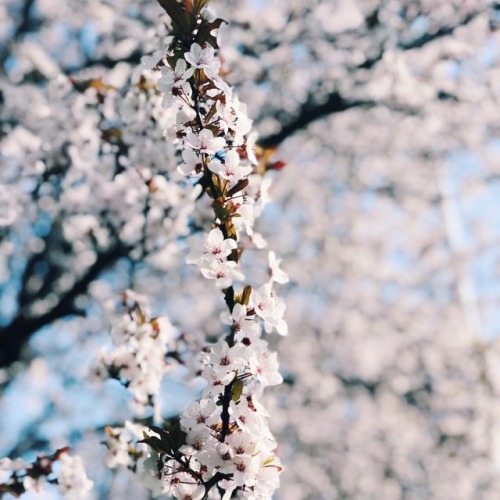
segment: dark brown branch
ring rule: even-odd
[[[268,147],[277,146],[290,136],[298,131],[303,129],[315,121],[330,115],[342,112],[355,107],[367,109],[375,106],[379,104],[373,101],[357,100],[350,100],[340,95],[337,91],[333,91],[328,97],[325,103],[315,103],[312,95],[307,102],[299,109],[294,118],[283,126],[281,130],[276,133],[263,138],[260,142],[261,146]],[[408,42],[400,42],[397,46],[401,51],[417,49],[444,37],[452,35],[458,28],[468,25],[481,14],[486,11],[480,10],[471,13],[454,25],[444,26],[432,33],[427,33],[421,37],[415,39]],[[384,54],[384,47],[382,47],[377,55],[367,60],[352,69],[354,71],[358,69],[370,69],[378,63],[382,58]]]
[[[25,34],[33,30],[34,24],[32,17],[32,7],[36,0],[25,0],[20,13],[20,21],[9,41],[0,52],[0,71],[3,66],[5,62],[8,58],[13,45]]]
[[[64,293],[56,305],[40,316],[28,317],[22,310],[7,327],[0,328],[0,367],[7,367],[20,359],[23,348],[34,334],[41,328],[61,318],[77,314],[74,305],[74,300],[80,295],[86,293],[89,285],[103,271],[112,265],[121,257],[127,254],[127,249],[117,243],[105,252],[99,255],[96,261],[74,285],[71,289]]]
[[[344,99],[338,92],[332,92],[325,103],[317,104],[310,102],[305,103],[301,108],[295,119],[282,127],[280,131],[262,139],[258,142],[264,147],[270,147],[279,145],[287,138],[300,130],[304,129],[313,122],[327,116],[345,111],[352,108],[360,108],[369,109],[376,105],[375,101],[351,100]]]
[[[106,55],[98,58],[87,59],[82,65],[70,68],[64,68],[67,74],[70,75],[80,72],[82,70],[93,68],[97,68],[112,69],[119,63],[125,62],[130,64],[133,66],[138,66],[144,53],[141,49],[136,49],[127,56],[119,59],[112,58]]]
[[[484,10],[479,10],[470,13],[456,24],[447,26],[443,26],[431,33],[427,33],[420,37],[408,42],[401,42],[398,44],[398,48],[405,51],[423,47],[429,43],[444,37],[452,35],[458,28],[468,25],[480,15],[484,13]]]

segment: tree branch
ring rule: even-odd
[[[283,126],[281,130],[258,141],[264,147],[277,146],[294,133],[305,128],[313,122],[330,115],[342,112],[355,107],[367,109],[374,107],[377,103],[373,101],[356,100],[350,101],[342,97],[339,93],[335,91],[329,95],[325,103],[317,104],[309,101],[301,107],[295,119]]]
[[[105,252],[99,255],[96,261],[74,285],[70,290],[65,293],[54,307],[43,314],[35,317],[27,317],[21,310],[8,326],[0,328],[0,368],[4,368],[9,366],[20,359],[23,348],[34,334],[42,327],[50,324],[58,319],[76,314],[73,303],[78,296],[86,293],[89,285],[103,271],[127,253],[127,248],[117,243]]]
[[[8,43],[7,42],[0,52],[0,69],[3,68],[4,63],[8,58],[10,54],[12,47],[17,41],[22,36],[33,29],[33,20],[31,15],[32,7],[36,0],[25,0],[20,13],[20,22],[14,31]]]
[[[313,122],[330,115],[342,112],[355,107],[368,109],[380,104],[374,101],[360,100],[350,100],[340,95],[337,90],[328,95],[328,97],[325,103],[315,103],[311,95],[309,100],[299,108],[298,112],[292,120],[285,124],[280,131],[276,133],[263,138],[258,142],[264,147],[276,147],[293,134],[309,125]],[[427,33],[420,37],[408,42],[404,42],[400,41],[396,47],[402,51],[406,51],[420,48],[443,37],[452,35],[458,28],[468,25],[481,14],[486,10],[479,10],[471,13],[454,25],[444,26],[432,33]],[[352,68],[353,71],[360,69],[370,69],[382,60],[385,50],[382,46],[379,53],[375,56]]]

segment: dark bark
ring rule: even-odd
[[[355,107],[368,109],[376,105],[375,101],[351,100],[344,99],[338,92],[333,92],[324,103],[318,104],[311,102],[305,103],[301,108],[295,119],[284,125],[279,132],[263,138],[258,142],[264,147],[271,147],[280,145],[284,140],[298,131],[304,129],[313,122],[325,117],[348,110]]]
[[[278,146],[286,139],[298,131],[305,128],[315,121],[337,113],[340,113],[352,108],[362,108],[367,109],[376,106],[378,103],[372,101],[362,100],[351,100],[347,97],[340,95],[337,91],[333,91],[327,98],[326,102],[314,102],[314,96],[310,96],[307,102],[302,105],[297,112],[289,121],[285,123],[280,131],[276,133],[263,138],[258,142],[264,147],[274,147]],[[480,10],[471,13],[455,24],[441,27],[432,33],[427,33],[417,38],[407,42],[400,41],[397,46],[399,50],[406,51],[421,48],[432,42],[451,35],[459,28],[469,24],[486,11]],[[366,60],[357,67],[352,68],[353,72],[360,69],[371,69],[382,60],[385,51],[385,47],[381,47],[379,52],[374,56]]]
[[[114,264],[118,259],[126,254],[126,249],[118,244],[99,255],[95,263],[77,280],[72,288],[63,294],[57,304],[42,315],[32,317],[27,315],[25,309],[21,309],[10,324],[0,329],[0,368],[8,367],[21,358],[23,349],[32,336],[41,328],[52,323],[57,320],[66,317],[82,314],[75,309],[74,302],[78,296],[86,293],[91,282],[97,278],[99,274]]]

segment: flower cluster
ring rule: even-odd
[[[122,294],[122,302],[126,309],[126,313],[115,325],[112,331],[112,335],[115,350],[103,350],[100,354],[100,362],[97,373],[104,378],[109,377],[115,378],[125,385],[134,397],[134,403],[139,413],[151,402],[157,404],[158,398],[154,397],[158,394],[163,376],[169,368],[167,361],[167,353],[169,349],[173,351],[176,332],[169,320],[165,317],[149,318],[148,312],[144,305],[144,298],[131,291],[127,291]],[[158,414],[160,408],[155,408]]]
[[[74,457],[64,453],[60,458],[61,466],[58,477],[58,485],[61,493],[67,500],[84,500],[88,499],[88,493],[91,489],[94,483],[88,479],[85,472],[84,464],[81,458],[76,456]]]
[[[269,281],[256,289],[242,283],[245,277],[240,268],[240,258],[249,244],[261,249],[267,244],[254,230],[254,222],[266,200],[266,183],[254,172],[257,159],[254,150],[254,137],[245,107],[219,75],[220,63],[216,53],[217,41],[212,32],[222,21],[201,9],[203,2],[185,2],[190,8],[173,1],[167,4],[174,15],[179,10],[194,21],[187,27],[174,24],[174,31],[191,30],[188,36],[174,37],[167,52],[156,66],[161,73],[157,87],[165,93],[164,105],[178,107],[175,135],[183,162],[177,169],[202,187],[203,194],[210,198],[213,212],[211,229],[204,236],[203,249],[188,260],[199,267],[201,275],[221,290],[229,310],[227,336],[207,349],[202,377],[207,381],[201,400],[191,404],[180,417],[180,432],[184,433],[183,443],[173,448],[171,431],[153,427],[158,436],[143,439],[150,446],[163,492],[184,499],[203,499],[214,485],[225,491],[223,498],[228,499],[235,493],[251,499],[269,499],[279,484],[280,462],[275,453],[276,443],[268,425],[269,415],[259,401],[264,387],[281,383],[276,354],[270,352],[260,332],[287,334],[287,326],[283,318],[285,305],[273,292],[273,283],[284,283],[288,280],[273,252],[269,254]],[[184,42],[194,40],[188,47]]]
[[[61,448],[51,455],[39,456],[32,464],[26,463],[19,459],[13,461],[7,458],[0,459],[0,496],[4,493],[10,493],[16,497],[26,492],[31,491],[38,493],[43,491],[46,483],[57,484],[60,494],[68,500],[85,500],[89,498],[89,493],[93,486],[93,482],[87,478],[82,459],[77,456],[71,456],[67,454],[69,448]],[[58,479],[54,478],[54,466],[55,462],[59,462]],[[3,476],[7,476],[4,480]]]
[[[80,83],[66,77],[53,85],[53,91],[69,99],[74,88],[81,93],[77,106],[85,110],[88,103],[99,104],[87,119],[73,125],[85,140],[68,148],[71,162],[64,181],[63,208],[53,214],[61,219],[62,237],[86,256],[86,265],[91,266],[97,251],[105,250],[114,258],[129,250],[133,265],[149,255],[153,265],[167,270],[175,241],[188,233],[196,198],[210,201],[211,212],[202,217],[209,225],[197,224],[202,231],[203,247],[188,260],[197,266],[200,274],[222,292],[227,308],[223,338],[204,349],[202,376],[206,383],[200,400],[191,404],[175,422],[163,422],[162,426],[148,428],[129,423],[122,428],[107,428],[108,467],[125,467],[146,478],[144,482],[154,493],[167,494],[185,500],[208,498],[217,488],[226,500],[236,495],[251,499],[269,499],[279,484],[280,462],[275,453],[277,444],[268,426],[269,415],[259,400],[265,387],[281,383],[276,354],[270,352],[261,332],[286,334],[285,305],[275,294],[272,285],[288,281],[273,252],[269,253],[269,280],[257,287],[248,285],[239,261],[247,248],[263,249],[267,243],[254,229],[254,223],[267,201],[268,178],[263,177],[255,150],[256,137],[244,106],[222,78],[216,32],[223,22],[206,5],[209,0],[160,0],[172,20],[168,46],[143,61],[150,64],[126,94],[99,78]],[[100,355],[98,375],[117,379],[131,391],[138,414],[151,404],[155,409],[153,421],[162,422],[158,396],[163,375],[169,368],[169,359],[176,359],[177,332],[168,319],[151,317],[141,297],[128,290],[121,298],[126,312],[112,331],[114,350],[103,350]],[[71,498],[83,498],[91,485],[84,474],[80,460],[58,454],[40,460],[23,474],[14,471],[9,483],[23,491],[39,487],[52,472],[52,461],[61,460],[59,484],[62,493]],[[163,165],[174,162],[176,155],[180,164],[166,173]],[[99,174],[86,168],[88,163],[100,163]],[[105,213],[110,227],[100,227],[99,218]],[[77,273],[84,274],[87,267],[82,264]],[[9,217],[3,216],[4,224],[13,224]],[[87,209],[86,201],[91,197],[93,206]]]

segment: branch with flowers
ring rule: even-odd
[[[64,497],[76,500],[85,498],[87,493],[92,489],[93,483],[87,477],[83,462],[80,457],[68,455],[69,447],[58,449],[54,454],[38,456],[34,462],[27,463],[19,459],[13,460],[6,458],[0,459],[0,477],[7,476],[0,484],[0,497],[7,493],[15,497],[19,497],[28,491],[42,492],[46,483],[54,484],[58,486],[59,493]],[[54,469],[58,469],[57,474]]]
[[[190,345],[166,317],[152,317],[140,295],[128,290],[122,296],[125,313],[112,332],[114,348],[101,354],[96,372],[101,378],[116,378],[132,393],[134,409],[140,414],[148,406],[154,406],[154,419],[125,423],[123,427],[107,428],[107,466],[113,468],[126,467],[155,494],[190,500],[221,497],[226,500],[236,495],[251,499],[269,499],[277,487],[282,467],[276,453],[277,444],[268,426],[269,415],[260,401],[265,387],[281,383],[276,353],[270,352],[261,332],[287,335],[287,326],[283,318],[286,305],[274,294],[274,284],[289,281],[273,251],[268,254],[268,280],[256,287],[249,285],[239,263],[248,248],[263,249],[267,244],[253,226],[268,199],[266,169],[257,159],[254,133],[244,105],[223,78],[218,53],[217,31],[224,22],[207,6],[208,0],[158,0],[172,20],[167,46],[145,59],[149,66],[136,84],[138,96],[145,99],[151,94],[161,97],[163,108],[176,117],[173,128],[165,136],[174,138],[181,164],[175,168],[183,177],[179,184],[185,186],[188,199],[195,193],[198,200],[210,199],[209,227],[203,228],[203,247],[192,251],[187,262],[198,266],[200,276],[212,282],[220,290],[227,309],[222,338],[203,350],[201,376],[207,381],[200,400],[189,405],[180,418],[163,421],[158,403],[161,380],[172,364],[183,363],[183,353]],[[144,180],[151,194],[160,179]],[[15,487],[20,476],[14,473]],[[83,483],[82,495],[89,484]]]
[[[286,282],[288,278],[279,268],[274,253],[270,252],[270,280],[258,289],[243,285],[244,276],[240,268],[240,259],[248,246],[263,248],[266,242],[254,230],[255,219],[262,209],[264,199],[262,177],[252,174],[257,163],[250,122],[245,108],[220,76],[221,62],[216,56],[217,42],[214,32],[223,22],[206,6],[207,1],[160,1],[172,19],[172,39],[167,52],[155,67],[160,73],[158,88],[164,92],[166,102],[177,108],[178,116],[176,135],[183,162],[178,169],[201,187],[201,195],[211,198],[212,224],[204,239],[204,249],[188,261],[198,266],[201,276],[213,282],[222,292],[229,311],[228,318],[229,332],[207,351],[202,377],[208,382],[200,400],[190,405],[180,418],[180,430],[185,436],[185,442],[179,446],[173,445],[173,431],[150,426],[153,433],[145,436],[143,442],[150,446],[154,464],[164,492],[178,498],[205,499],[216,485],[225,500],[237,491],[247,498],[270,498],[277,486],[281,465],[275,454],[276,443],[268,427],[268,414],[259,401],[264,386],[282,383],[275,354],[268,351],[267,343],[261,338],[262,325],[267,332],[288,333],[283,317],[285,306],[273,293],[273,282]]]

